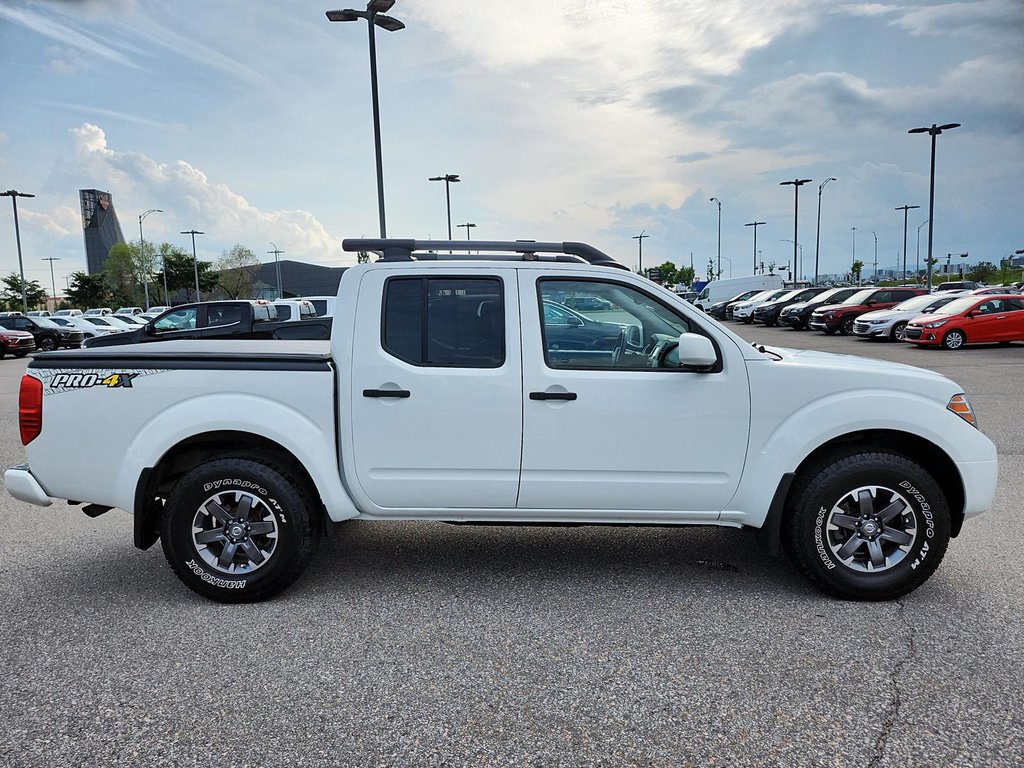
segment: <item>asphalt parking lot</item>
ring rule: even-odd
[[[0,495],[0,766],[524,765],[539,766],[1021,766],[1024,762],[1024,567],[1016,546],[1023,540],[1024,344],[949,352],[729,323],[749,341],[872,356],[932,368],[962,383],[1000,454],[1000,484],[992,511],[968,522],[927,585],[896,603],[862,604],[835,601],[815,591],[783,561],[764,556],[745,531],[727,529],[458,527],[439,524],[351,523],[336,527],[302,581],[275,601],[226,607],[203,600],[182,587],[166,565],[159,546],[144,553],[131,548],[131,519],[118,510],[93,520],[62,503],[43,510]],[[0,457],[4,466],[24,461],[17,428],[17,386],[27,361],[0,361]]]

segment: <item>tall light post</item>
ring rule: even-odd
[[[35,194],[23,193],[12,189],[1,193],[0,196],[9,196],[12,201],[17,247],[19,265],[21,293],[23,308],[23,312],[27,314],[28,310],[27,301],[26,286],[24,274],[18,214],[16,201],[18,197],[29,198],[34,198]]]
[[[874,251],[873,274],[873,278],[877,283],[877,250],[878,244],[877,235],[873,230],[872,233],[874,240]]]
[[[54,274],[53,261],[60,260],[60,257],[46,257],[40,260],[50,261],[51,280],[52,292],[52,296],[54,300],[54,310],[57,306],[56,297],[55,278]]]
[[[148,263],[145,259],[144,239],[143,230],[143,222],[147,216],[153,213],[162,213],[162,209],[150,209],[139,215],[140,239],[140,258],[147,267],[146,272],[146,279],[144,282],[144,290],[146,311],[148,311],[150,307],[148,289],[148,282],[150,271]],[[166,293],[166,273],[165,276],[165,295]]]
[[[819,263],[820,241],[821,198],[823,189],[829,182],[838,180],[834,177],[829,177],[819,185],[817,213],[816,245],[815,252],[815,275],[814,284],[818,285]]]
[[[906,205],[894,208],[894,210],[904,210],[904,225],[903,248],[903,278],[902,282],[906,283],[906,264],[907,242],[908,212],[911,209],[917,209],[921,207],[917,205]]]
[[[274,242],[269,242],[275,249],[266,253],[275,255],[275,267],[278,291],[277,295],[278,299],[282,299],[283,295],[282,282],[279,261],[279,256],[284,252],[278,248]]]
[[[753,227],[753,274],[757,273],[758,262],[757,255],[757,227],[766,223],[762,221],[754,221],[743,225],[746,226]]]
[[[728,262],[729,268],[729,276],[731,279],[732,275],[732,263],[730,258],[728,257],[721,257],[723,258]]]
[[[651,237],[650,235],[646,235],[643,229],[639,235],[631,238],[638,240],[638,245],[639,249],[638,256],[638,273],[642,275],[643,274],[642,263],[642,243],[643,239]]]
[[[389,32],[399,31],[405,27],[404,23],[392,17],[384,15],[394,4],[395,0],[370,0],[364,12],[351,9],[326,11],[327,19],[332,22],[349,22],[364,18],[368,23],[372,105],[375,143],[377,186],[379,216],[380,238],[386,238],[386,229],[379,108],[375,39],[375,25]]]
[[[179,232],[182,234],[191,234],[194,260],[195,282],[196,298],[196,302],[201,301],[200,289],[199,288],[198,266],[195,241],[195,236],[205,234],[204,232],[198,231],[193,229],[193,230]]]
[[[928,236],[927,267],[927,288],[930,292],[932,284],[933,223],[934,213],[935,158],[936,154],[936,137],[944,131],[961,127],[960,123],[950,123],[940,126],[934,124],[930,127],[921,127],[908,130],[909,134],[928,133],[931,137],[931,153],[930,170]]]
[[[921,223],[917,228],[917,240],[916,255],[915,278],[915,282],[916,284],[919,280],[920,242],[920,231],[922,227],[926,225],[928,222],[927,220]]]
[[[854,226],[851,227],[852,235],[852,255],[851,266],[856,260],[856,229],[858,229]],[[852,265],[851,267],[851,283],[852,281]]]
[[[795,244],[799,249],[800,259],[801,264],[802,262],[802,244],[796,242]],[[795,241],[788,239],[780,239],[780,242],[794,243]],[[793,274],[797,274],[797,279],[799,279],[799,272],[794,273],[792,270],[789,270],[792,279]],[[794,266],[796,263],[795,258],[794,260]]]
[[[718,258],[717,265],[717,270],[720,277],[721,273],[721,214],[722,202],[716,197],[711,197],[708,201],[717,203],[718,211],[718,239],[717,254]]]
[[[470,233],[470,229],[476,227],[475,223],[467,222],[456,226],[466,229],[467,237],[467,241],[471,240]]]
[[[452,241],[452,227],[450,201],[450,184],[460,182],[459,174],[447,173],[441,176],[431,177],[427,180],[434,182],[445,182],[447,218],[447,224],[448,240]]]
[[[797,246],[796,244],[799,239],[798,232],[798,199],[799,187],[812,181],[811,179],[795,179],[790,181],[779,182],[781,186],[790,185],[794,186],[794,228],[793,241],[794,245],[793,250],[793,264],[798,267],[796,271],[798,275],[801,271],[797,265]]]

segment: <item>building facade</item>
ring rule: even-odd
[[[88,274],[95,274],[103,272],[109,250],[114,244],[126,242],[123,235],[109,192],[92,189],[80,190],[80,197]]]

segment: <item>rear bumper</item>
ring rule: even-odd
[[[52,500],[45,492],[31,473],[28,464],[23,464],[6,469],[4,476],[4,483],[9,494],[15,498],[39,506],[48,506],[52,505]]]

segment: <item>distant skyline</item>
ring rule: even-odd
[[[778,182],[801,177],[799,234],[805,275],[813,276],[818,184],[835,176],[822,195],[820,273],[846,273],[853,259],[851,227],[857,227],[857,255],[871,270],[877,233],[879,270],[902,264],[903,205],[920,205],[908,218],[908,269],[916,260],[918,226],[927,219],[929,139],[906,131],[934,123],[963,123],[938,139],[934,252],[942,264],[948,251],[995,263],[1024,246],[1024,2],[1015,1],[829,3],[818,0],[616,1],[477,3],[399,0],[391,11],[407,29],[377,34],[384,172],[389,236],[444,239],[447,231],[444,188],[427,178],[456,172],[463,180],[450,188],[454,237],[463,239],[470,221],[473,239],[585,240],[633,267],[642,230],[644,265],[694,263],[700,277],[717,251],[718,199],[722,202],[722,273],[750,274],[753,260],[751,221],[764,221],[756,236],[765,261],[785,265],[793,252],[793,191]],[[0,104],[0,191],[13,188],[38,196],[18,202],[26,275],[49,289],[52,255],[59,291],[68,273],[86,269],[78,189],[110,190],[126,237],[138,241],[138,214],[159,207],[145,222],[146,239],[192,248],[181,230],[199,229],[198,256],[212,262],[238,242],[269,262],[274,241],[288,259],[331,265],[355,263],[339,246],[344,237],[376,236],[378,225],[365,23],[329,24],[325,4],[260,0],[168,3],[143,0],[0,0]],[[9,198],[0,198],[0,274],[18,270]],[[927,247],[927,226],[920,228],[922,261]]]

